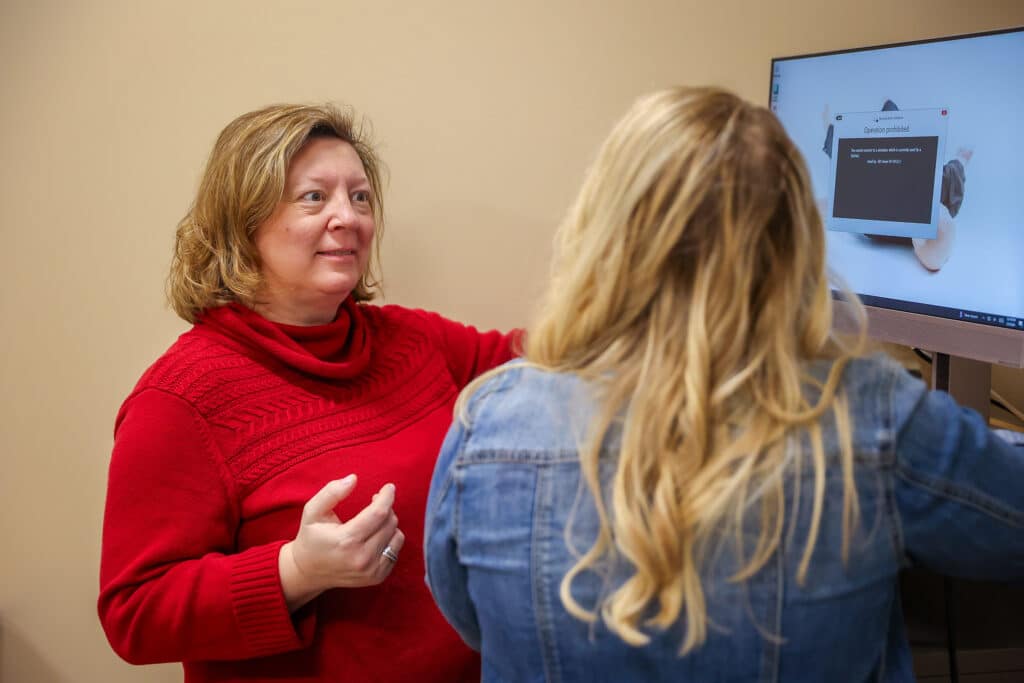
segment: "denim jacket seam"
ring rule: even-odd
[[[459,483],[461,468],[457,460],[455,465],[445,483],[443,491],[443,496],[452,495],[452,499],[451,504],[453,509],[452,520],[452,538],[455,540],[457,549],[459,545],[459,538],[461,510],[459,491]]]
[[[886,472],[883,482],[884,491],[883,495],[888,519],[890,520],[889,529],[889,540],[896,563],[901,568],[907,568],[912,564],[905,550],[905,539],[903,529],[903,522],[897,505],[895,491],[894,475],[891,470]]]
[[[462,457],[464,445],[469,433],[465,432],[460,436],[457,451],[444,477],[443,482],[437,493],[438,508],[446,500],[450,493],[454,493],[451,503],[453,509],[452,516],[452,537],[457,543],[459,526],[458,522],[459,508],[457,493],[457,489],[453,490],[458,472],[460,468],[460,461]],[[424,534],[425,538],[428,530],[432,528],[436,515],[434,510],[429,508],[425,511],[424,520]]]
[[[428,538],[434,524],[436,515],[433,509],[428,507],[424,519],[424,542]],[[428,589],[432,596],[436,595],[434,586],[435,580],[430,569],[429,563],[425,563],[425,579]],[[448,491],[451,475],[450,472],[445,475],[445,479],[439,492],[437,499],[439,503],[444,501]],[[426,551],[424,555],[426,558]]]
[[[471,419],[467,416],[466,424],[462,428],[456,453],[443,486],[441,500],[451,492],[453,512],[452,517],[452,537],[458,546],[459,539],[461,508],[460,500],[461,486],[465,465],[466,447],[472,435],[472,426]]]
[[[578,451],[566,449],[511,449],[479,448],[468,452],[464,451],[459,454],[460,463],[464,465],[479,464],[517,464],[530,463],[540,465],[573,462],[578,461]]]
[[[910,468],[897,465],[897,475],[909,483],[917,485],[945,499],[963,504],[973,508],[991,517],[1014,527],[1024,527],[1024,515],[1013,510],[1007,509],[998,501],[973,488],[957,486],[947,480],[927,477]]]
[[[781,548],[776,553],[776,593],[773,638],[764,638],[764,659],[767,670],[767,683],[778,683],[781,666],[781,641],[775,639],[782,639],[782,627],[785,598],[785,565]]]
[[[473,433],[474,409],[478,412],[483,409],[484,405],[492,394],[501,393],[507,389],[510,375],[519,374],[516,369],[510,369],[489,380],[469,398],[464,407],[465,421],[457,413],[453,415],[453,421],[461,422],[464,433],[463,442],[467,442]],[[459,460],[463,457],[466,449],[460,449]],[[486,392],[481,394],[479,390],[486,388]]]
[[[545,677],[547,683],[558,683],[563,680],[555,634],[555,625],[552,605],[548,598],[548,579],[544,569],[548,564],[545,560],[547,536],[541,532],[545,518],[542,513],[548,502],[546,498],[550,495],[552,483],[542,463],[537,469],[537,495],[535,500],[531,528],[531,552],[530,569],[536,625]]]
[[[451,489],[454,476],[453,471],[458,468],[457,460],[453,463],[453,467],[446,473],[442,484],[437,493],[437,499],[439,503],[443,503],[446,499]],[[425,523],[424,528],[428,529],[432,527],[433,521],[436,516],[433,510],[428,509],[425,516]],[[454,517],[453,519],[453,537],[458,528],[454,523]],[[453,500],[453,506],[457,506],[457,500]]]
[[[884,465],[881,470],[885,473],[884,480],[884,497],[890,521],[890,539],[895,557],[902,567],[908,567],[911,563],[905,551],[905,539],[902,519],[896,499],[894,478],[900,465],[896,454],[896,448],[903,425],[897,428],[895,411],[897,407],[891,397],[896,380],[895,375],[889,374],[879,393],[885,402],[877,418],[887,435],[885,441],[878,444],[879,452],[883,454]]]
[[[884,643],[883,641],[877,671],[877,675],[875,678],[876,683],[884,683],[887,667],[887,661],[889,654],[889,645],[887,637]],[[890,605],[894,601],[899,599],[899,593],[898,588],[893,591],[890,600]]]

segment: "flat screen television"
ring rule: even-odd
[[[962,358],[1017,367],[1024,366],[1024,40],[1023,28],[772,59],[769,104],[805,158],[826,227],[829,266],[868,306],[870,333],[875,338]]]

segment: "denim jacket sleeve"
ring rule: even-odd
[[[441,612],[469,646],[479,652],[481,645],[480,631],[474,607],[468,592],[467,574],[458,557],[457,533],[458,516],[455,462],[468,433],[457,416],[444,441],[434,472],[428,496],[424,535],[424,553],[426,564],[426,582]]]
[[[893,491],[899,529],[906,557],[940,573],[963,578],[986,580],[1024,580],[1024,448],[1013,446],[989,429],[983,418],[974,411],[957,405],[946,392],[923,392],[907,381],[897,384],[893,393],[895,413],[901,412],[900,402],[903,398],[905,419],[896,436]]]

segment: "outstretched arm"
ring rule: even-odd
[[[906,555],[937,572],[959,577],[986,580],[1024,580],[1024,475],[1024,449],[1010,445],[991,430],[976,412],[959,406],[945,392],[927,392],[914,407],[896,443],[895,498]]]

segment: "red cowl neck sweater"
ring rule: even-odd
[[[100,620],[115,651],[130,663],[182,661],[189,683],[236,681],[392,681],[443,682],[479,680],[479,661],[442,618],[425,587],[422,542],[424,508],[434,463],[459,390],[478,374],[511,358],[512,336],[480,332],[430,313],[389,306],[358,305],[346,300],[332,324],[305,328],[276,324],[237,304],[210,310],[145,372],[117,415],[103,530],[99,607]],[[355,514],[385,482],[396,483],[395,511],[407,540],[393,573],[378,587],[330,590],[292,615],[288,613],[280,587],[277,564],[280,545],[295,537],[304,503],[328,481],[356,472],[358,486],[335,510],[343,521]]]

